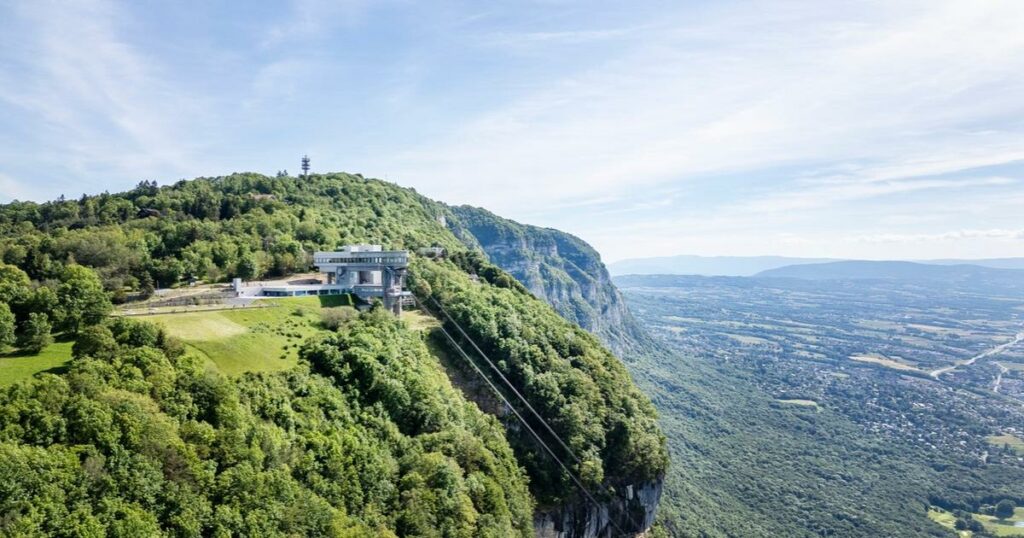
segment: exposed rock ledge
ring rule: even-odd
[[[539,511],[534,514],[534,531],[537,538],[618,538],[624,533],[630,537],[641,536],[651,527],[662,492],[662,480],[658,480],[622,487],[620,495],[597,508],[587,501],[578,501],[555,510]]]

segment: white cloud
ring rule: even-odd
[[[74,186],[86,192],[110,187],[102,184],[102,174],[112,168],[120,175],[164,178],[182,171],[182,163],[197,164],[185,133],[196,126],[192,121],[204,110],[203,102],[170,82],[154,59],[144,56],[120,37],[119,26],[127,24],[119,7],[103,0],[84,0],[67,4],[39,3],[22,4],[9,13],[9,24],[17,24],[25,33],[7,35],[10,47],[4,55],[5,67],[0,73],[0,99],[39,124],[32,131],[45,142],[33,151],[36,155],[19,155],[19,159],[32,158],[45,162],[46,174],[56,175],[61,167],[97,183]],[[23,184],[23,192],[33,193],[39,185]],[[9,164],[14,156],[1,150]]]
[[[503,214],[523,215],[526,209],[543,223],[575,200],[620,195],[656,185],[706,180],[707,174],[748,173],[753,176],[773,167],[835,168],[846,163],[852,170],[841,177],[849,186],[813,186],[837,202],[912,190],[967,187],[943,181],[893,182],[894,178],[953,172],[982,164],[994,165],[1024,158],[1024,141],[1019,126],[1024,75],[1024,2],[945,2],[771,3],[714,8],[705,13],[677,12],[620,55],[586,67],[459,126],[451,134],[386,159],[389,167],[424,191],[442,198],[485,205]],[[806,183],[770,185],[780,198],[809,199]],[[475,188],[483,177],[489,183],[486,189]]]

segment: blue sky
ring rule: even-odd
[[[0,202],[123,190],[146,178],[161,182],[242,171],[297,171],[299,156],[309,153],[316,171],[350,171],[394,181],[446,202],[478,204],[510,218],[571,231],[595,245],[607,259],[672,254],[739,255],[769,254],[873,258],[918,258],[1024,256],[1024,31],[1024,3],[1016,0],[652,2],[382,2],[302,0],[274,3],[152,2],[0,2]]]

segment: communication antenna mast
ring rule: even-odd
[[[304,178],[308,180],[308,175],[310,167],[310,159],[308,155],[304,155],[301,161],[301,167],[303,171]]]

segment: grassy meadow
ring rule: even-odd
[[[284,298],[259,301],[260,307],[215,310],[203,309],[186,312],[137,316],[137,319],[153,322],[164,327],[168,334],[182,340],[190,350],[208,359],[211,366],[227,375],[238,375],[246,372],[283,370],[298,364],[298,348],[307,338],[322,330],[320,323],[320,310],[329,307],[342,307],[351,309],[352,299],[347,296]],[[16,350],[0,355],[0,386],[7,386],[45,371],[60,371],[71,359],[73,340],[52,343],[37,354],[23,354]],[[404,315],[413,328],[430,326],[432,318],[413,312]]]

